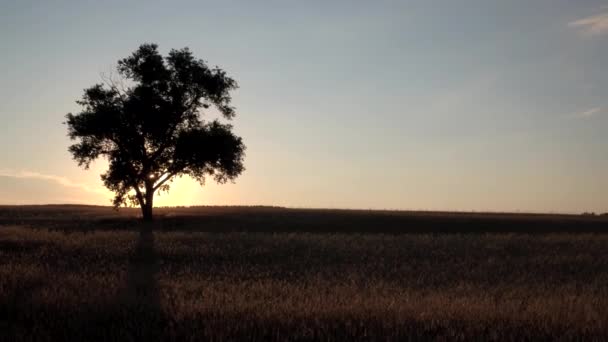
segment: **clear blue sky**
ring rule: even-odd
[[[68,153],[64,114],[79,110],[75,103],[84,88],[100,81],[100,73],[111,71],[117,60],[128,55],[145,41],[158,43],[162,52],[187,46],[199,57],[223,68],[241,84],[233,99],[239,113],[233,123],[247,145],[246,172],[232,185],[196,187],[188,178],[177,181],[174,191],[160,197],[160,204],[256,204],[318,207],[576,212],[608,210],[608,2],[551,0],[501,1],[162,1],[0,1],[0,11],[0,203],[111,203],[98,177],[105,165],[101,161],[88,171],[79,169]]]

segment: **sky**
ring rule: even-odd
[[[96,83],[143,42],[157,43],[163,54],[174,48],[190,47],[194,55],[226,70],[241,86],[233,95],[237,115],[232,124],[247,146],[244,172],[234,184],[216,185],[211,179],[203,188],[188,178],[177,179],[169,193],[159,196],[156,205],[272,205],[298,207],[428,210],[557,212],[608,212],[608,1],[577,0],[347,1],[54,1],[0,0],[0,204],[80,203],[110,205],[111,193],[104,189],[99,176],[107,165],[102,159],[84,171],[71,159],[64,117],[67,112],[77,113],[82,90]]]

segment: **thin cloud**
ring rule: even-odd
[[[588,118],[592,117],[596,115],[602,111],[602,108],[598,107],[596,107],[585,111],[573,114],[572,117],[582,119]]]
[[[49,181],[57,183],[63,186],[73,188],[77,188],[83,190],[87,192],[107,195],[107,192],[100,188],[92,187],[86,184],[71,181],[70,179],[64,177],[53,175],[29,171],[18,171],[18,172],[7,170],[0,170],[0,176],[21,179],[35,179]]]
[[[573,21],[567,24],[570,27],[576,29],[585,34],[590,35],[598,35],[608,33],[608,12],[606,6],[604,6],[600,9],[604,12],[590,16]]]

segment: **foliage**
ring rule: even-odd
[[[155,44],[144,44],[130,56],[119,61],[117,68],[120,80],[109,78],[105,84],[97,84],[85,90],[82,99],[76,102],[84,109],[78,114],[67,113],[68,136],[77,142],[68,148],[80,166],[88,168],[91,162],[100,157],[106,157],[109,162],[109,170],[101,176],[105,186],[116,194],[113,203],[115,207],[127,204],[137,204],[141,206],[144,218],[151,218],[154,192],[168,191],[170,182],[176,177],[187,175],[204,184],[206,176],[211,176],[220,183],[235,179],[244,169],[243,162],[245,148],[240,137],[233,134],[231,125],[215,120],[206,123],[200,118],[202,110],[215,107],[223,117],[229,120],[236,115],[231,103],[230,91],[237,89],[237,83],[221,69],[208,67],[204,61],[195,59],[189,49],[171,50],[166,57],[161,56]]]

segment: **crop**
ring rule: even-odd
[[[46,229],[40,226],[0,225],[0,326],[4,340],[235,340],[342,340],[347,339],[380,340],[432,339],[447,340],[512,340],[531,339],[600,340],[608,336],[608,236],[600,233],[554,233],[534,234],[512,233],[419,233],[413,234],[314,232],[221,232],[163,230],[161,221],[156,227],[137,225],[121,229],[96,229],[97,220],[92,220],[89,229],[73,231]],[[190,218],[189,226],[196,226],[196,218]]]

